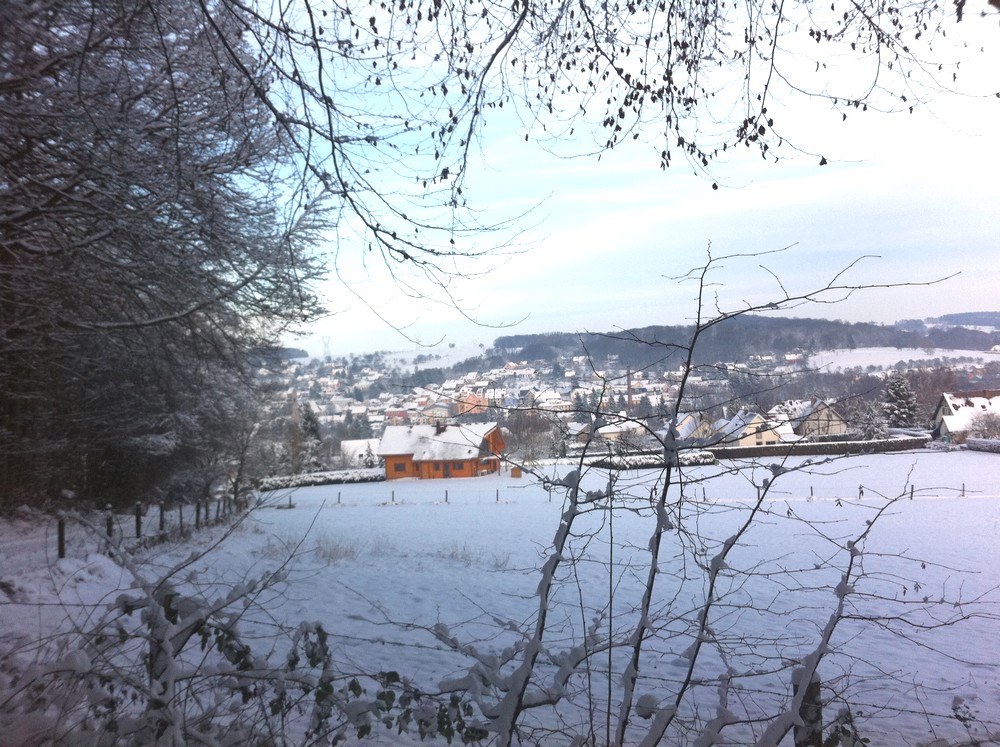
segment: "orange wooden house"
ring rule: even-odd
[[[505,445],[497,422],[460,425],[439,423],[434,424],[386,426],[377,453],[384,461],[387,480],[412,477],[423,479],[471,477],[499,472],[502,452]]]

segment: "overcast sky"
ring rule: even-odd
[[[992,97],[941,97],[911,114],[852,113],[846,120],[825,106],[799,106],[793,134],[808,153],[785,152],[786,160],[774,164],[749,151],[715,165],[712,177],[696,176],[683,161],[662,172],[651,146],[638,144],[595,158],[560,159],[525,141],[522,132],[497,120],[487,122],[480,163],[470,178],[471,196],[490,218],[533,210],[520,224],[517,252],[468,267],[477,276],[454,284],[452,291],[475,324],[444,302],[407,300],[376,267],[346,269],[353,288],[392,323],[405,329],[405,337],[333,283],[325,287],[332,316],[317,325],[311,337],[288,341],[319,355],[419,349],[420,343],[490,344],[498,335],[553,331],[600,331],[646,325],[683,323],[693,315],[695,286],[672,279],[704,263],[709,242],[714,256],[790,249],[776,254],[727,262],[714,279],[725,308],[771,300],[780,294],[773,272],[790,292],[815,289],[861,256],[870,254],[846,277],[850,283],[923,282],[958,275],[937,285],[860,293],[837,305],[796,308],[790,315],[888,323],[961,311],[1000,310],[998,179],[1000,172],[1000,100]],[[964,70],[969,90],[982,94],[1000,87],[1000,55],[972,55]],[[997,14],[987,19],[968,19],[951,37],[969,29],[1000,40]]]

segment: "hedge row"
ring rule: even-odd
[[[814,442],[801,442],[777,445],[744,447],[709,447],[705,450],[712,452],[719,459],[751,458],[761,456],[788,456],[792,455],[815,456],[845,455],[867,453],[886,453],[925,448],[932,438],[928,435],[878,440],[836,441]]]
[[[264,491],[336,484],[347,484],[377,482],[385,480],[384,468],[341,470],[320,472],[286,476],[278,476],[263,478],[258,485],[259,489]]]
[[[965,440],[965,445],[969,450],[982,451],[996,453],[1000,453],[1000,440],[990,439],[969,438]]]
[[[712,463],[720,459],[740,459],[760,457],[783,457],[792,455],[811,456],[832,456],[866,453],[884,453],[924,448],[932,440],[929,435],[879,440],[842,441],[812,441],[778,445],[743,447],[707,447],[680,453],[679,460],[682,466],[692,466]],[[643,452],[634,454],[603,456],[587,462],[591,466],[607,469],[650,469],[665,467],[663,452]]]

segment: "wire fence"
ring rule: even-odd
[[[136,548],[180,538],[191,532],[226,521],[236,512],[242,510],[231,497],[215,499],[202,499],[190,504],[176,504],[168,509],[165,503],[149,504],[136,503],[132,511],[125,513],[112,511],[111,505],[99,512],[93,523],[103,528],[103,535],[100,539],[109,549],[115,545]],[[57,518],[56,544],[58,559],[67,557],[67,530],[73,523],[73,515],[59,514]]]

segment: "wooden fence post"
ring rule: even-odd
[[[107,542],[107,550],[109,557],[113,552],[113,542],[114,520],[112,512],[112,508],[110,504],[107,504],[106,509],[106,519],[105,523]]]
[[[142,535],[142,504],[137,500],[135,507],[135,535],[138,540]]]
[[[201,517],[202,503],[201,499],[196,499],[195,506],[195,530],[200,529],[201,521]]]
[[[179,530],[183,530],[184,526],[183,515],[183,504],[178,503],[179,526]]]
[[[164,502],[160,501],[159,504],[159,533],[165,533],[165,507]]]
[[[57,537],[58,557],[63,560],[66,556],[65,539],[65,518],[61,516],[58,518],[57,529]]]

